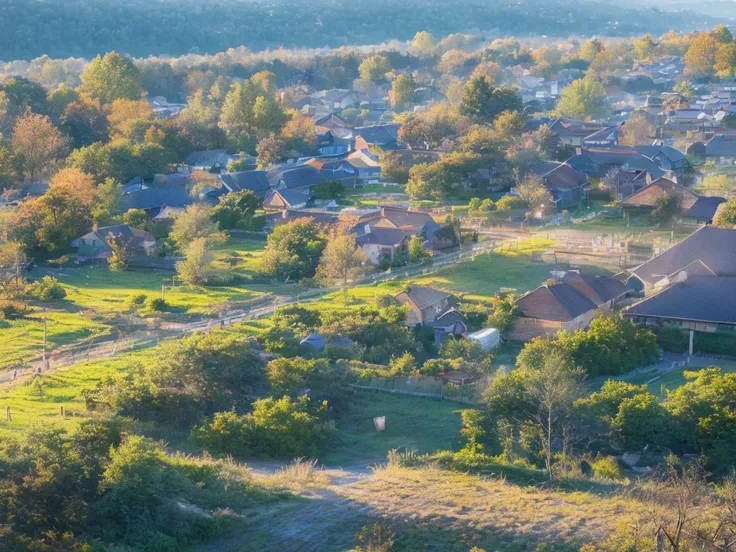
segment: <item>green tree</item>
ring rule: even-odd
[[[517,94],[515,89],[509,88],[494,88],[488,78],[484,76],[477,76],[472,78],[466,83],[462,94],[461,113],[477,122],[492,122],[500,114],[505,111],[519,111],[522,106],[521,98]]]
[[[714,68],[719,43],[713,35],[709,33],[699,33],[691,43],[684,57],[685,63],[685,74],[690,77],[695,78],[704,78],[712,76],[714,72]]]
[[[410,240],[408,246],[409,261],[412,263],[420,263],[432,257],[432,254],[424,248],[423,241],[419,235],[414,235]]]
[[[622,400],[617,413],[611,422],[614,441],[630,450],[643,448],[647,444],[651,446],[669,446],[672,438],[672,417],[662,404],[650,393],[641,393]]]
[[[257,158],[259,167],[265,169],[282,159],[286,154],[286,144],[279,136],[274,133],[273,132],[259,141],[256,147]]]
[[[582,120],[599,119],[604,117],[610,110],[607,100],[607,94],[604,86],[594,75],[590,74],[584,78],[576,80],[564,88],[557,106],[557,111],[565,117]]]
[[[388,58],[384,55],[379,54],[375,54],[365,58],[359,67],[359,74],[362,79],[370,81],[379,81],[384,79],[387,72],[391,71],[391,66]]]
[[[723,204],[717,209],[713,222],[717,226],[727,228],[733,228],[736,224],[736,200],[730,200]]]
[[[54,125],[49,117],[28,112],[17,120],[12,137],[12,145],[21,162],[22,171],[27,181],[33,182],[50,174],[58,165],[67,149],[68,142],[66,138]]]
[[[114,51],[107,53],[103,58],[99,55],[92,60],[81,75],[82,90],[91,97],[99,99],[103,104],[109,104],[118,99],[135,100],[140,94],[140,73],[131,60]]]
[[[394,79],[390,93],[390,100],[395,109],[401,109],[405,108],[411,104],[414,92],[416,86],[411,76],[406,73],[401,73]]]
[[[365,252],[357,246],[355,233],[336,231],[330,237],[322,253],[316,273],[318,279],[328,284],[339,283],[343,288],[347,286],[348,281],[356,279],[366,271],[368,258]]]
[[[345,186],[340,180],[326,180],[315,185],[312,189],[315,197],[321,199],[339,199],[343,197],[345,193]]]
[[[320,258],[327,244],[327,238],[323,231],[310,219],[300,219],[276,227],[268,237],[265,251],[261,259],[261,268],[264,273],[281,281],[296,281],[314,276]]]
[[[176,272],[181,281],[187,285],[196,286],[207,285],[213,274],[213,265],[215,257],[209,246],[206,238],[199,237],[189,241],[185,251],[186,256],[184,260],[176,263]]]
[[[252,190],[242,190],[240,191],[232,192],[220,197],[218,204],[212,209],[212,216],[218,223],[221,230],[229,230],[235,228],[252,229],[253,223],[253,218],[257,210],[260,206],[260,200]]]
[[[95,193],[95,203],[92,211],[92,215],[94,223],[102,226],[111,225],[118,217],[121,213],[122,199],[122,184],[111,178],[107,178],[104,182],[97,186]]]
[[[174,221],[169,237],[179,251],[185,251],[191,242],[197,239],[202,238],[209,240],[219,240],[224,237],[219,231],[218,225],[212,218],[212,210],[207,204],[197,203],[187,207],[185,211],[177,215]]]
[[[437,41],[428,31],[421,31],[416,33],[412,41],[412,49],[420,55],[425,55],[423,56],[431,55],[434,51]]]

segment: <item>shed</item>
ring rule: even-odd
[[[320,351],[324,349],[325,345],[325,341],[324,337],[317,333],[312,333],[309,335],[300,342],[300,352],[311,352]]]
[[[501,335],[500,331],[495,328],[487,328],[468,334],[467,338],[478,342],[484,351],[492,350],[500,345]]]

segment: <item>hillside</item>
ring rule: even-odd
[[[189,53],[212,53],[243,45],[254,51],[282,46],[289,48],[312,48],[381,43],[392,39],[409,40],[419,31],[426,30],[438,36],[459,32],[489,33],[493,35],[572,35],[624,36],[646,32],[660,34],[670,29],[688,30],[709,24],[703,16],[696,20],[691,12],[667,13],[653,10],[627,9],[600,2],[569,3],[562,0],[512,2],[508,0],[451,2],[412,0],[401,2],[386,0],[368,3],[359,3],[342,0],[304,3],[297,0],[279,0],[268,2],[235,2],[224,0],[147,2],[143,0],[63,0],[41,1],[5,0],[0,7],[0,60],[31,59],[44,55],[54,58],[87,57],[113,50],[136,56],[161,55],[177,56]]]

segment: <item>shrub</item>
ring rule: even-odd
[[[126,301],[126,308],[129,310],[134,310],[141,307],[145,304],[147,298],[146,294],[142,293],[136,293],[138,294],[133,294],[128,297]]]
[[[158,297],[148,297],[145,302],[145,306],[150,310],[156,312],[164,312],[168,310],[169,306],[166,301],[162,298]]]
[[[593,461],[589,462],[596,477],[605,479],[616,480],[621,480],[623,477],[619,464],[616,458],[612,456],[602,456],[598,455]]]
[[[0,319],[11,320],[17,319],[22,317],[28,313],[28,309],[21,303],[16,301],[0,301]]]
[[[44,302],[48,302],[60,300],[66,298],[66,292],[62,285],[54,278],[50,276],[44,276],[42,279],[34,283],[31,288],[31,295],[40,301]]]
[[[234,411],[217,413],[206,423],[193,429],[192,438],[210,452],[239,455],[250,455],[272,458],[316,457],[323,448],[326,443],[329,432],[324,422],[327,406],[326,402],[316,408],[312,408],[309,397],[302,396],[295,400],[285,396],[281,399],[267,398],[253,402],[253,411],[245,415],[239,415]]]

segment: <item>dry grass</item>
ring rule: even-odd
[[[299,493],[311,488],[322,488],[327,487],[330,483],[330,478],[325,473],[323,469],[319,467],[316,460],[298,458],[282,468],[272,475],[262,477],[261,481],[263,485],[269,488],[277,490],[287,490],[293,492]]]

